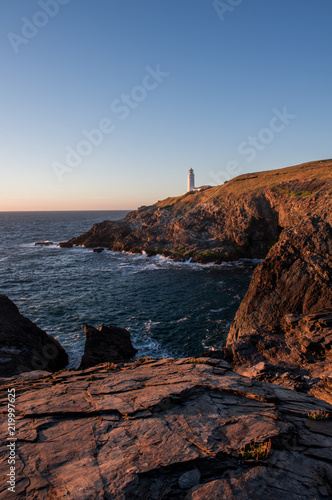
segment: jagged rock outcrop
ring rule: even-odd
[[[101,222],[82,235],[59,245],[65,247],[80,245],[88,247],[104,247],[116,251],[145,252],[149,255],[162,254],[177,260],[191,259],[197,262],[237,260],[242,257],[255,258],[264,258],[271,247],[278,239],[282,229],[291,227],[306,216],[316,216],[332,224],[331,196],[332,180],[332,160],[324,160],[278,170],[242,175],[221,186],[213,187],[197,193],[192,192],[176,198],[168,198],[153,205],[131,212],[122,220]]]
[[[255,270],[247,294],[243,300],[231,326],[227,341],[227,348],[238,370],[242,373],[284,383],[301,390],[310,391],[317,396],[332,402],[332,229],[329,224],[312,217],[304,219],[296,226],[283,232],[277,244],[272,248],[264,261]]]
[[[53,242],[51,241],[46,241],[42,242],[37,242],[36,241],[35,246],[49,246],[53,245]]]
[[[94,248],[93,251],[95,253],[102,253],[104,250],[104,248]]]
[[[59,343],[55,339],[39,328],[31,321],[20,314],[18,308],[9,298],[4,295],[0,295],[0,377],[6,377],[33,370],[45,370],[53,372],[62,369],[68,364],[68,355]]]
[[[37,373],[34,379],[6,379],[0,401],[7,405],[7,386],[16,391],[16,498],[128,499],[133,500],[190,499],[279,500],[281,495],[284,500],[328,500],[332,495],[332,420],[310,420],[307,415],[319,409],[331,413],[331,406],[308,395],[291,391],[276,385],[255,381],[232,372],[224,361],[211,359],[189,360],[165,359],[138,361],[119,366],[110,371],[101,366],[82,371],[65,371],[46,376]],[[8,443],[3,439],[0,450],[0,469],[5,478],[8,471]],[[256,461],[244,452],[252,445],[256,451],[264,442],[267,448]],[[5,479],[0,488],[0,498],[8,498]],[[7,426],[7,414],[1,414],[2,429]]]
[[[138,351],[132,345],[129,331],[124,329],[112,326],[102,326],[97,329],[93,326],[85,325],[84,329],[86,339],[84,352],[81,363],[80,368],[87,368],[105,362],[120,362],[127,361],[135,355]]]

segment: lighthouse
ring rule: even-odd
[[[193,191],[195,186],[194,177],[194,172],[192,168],[190,168],[188,175],[188,192]]]

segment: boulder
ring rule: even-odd
[[[21,315],[17,307],[9,298],[4,295],[0,295],[0,377],[7,377],[30,371],[39,370],[44,370],[54,372],[63,368],[68,364],[68,355],[59,343],[59,342],[42,330],[31,321]]]
[[[73,244],[69,242],[60,242],[58,246],[62,248],[72,248],[73,246]]]
[[[83,368],[87,368],[101,363],[110,362],[120,362],[127,361],[135,355],[137,351],[133,346],[130,339],[130,334],[127,330],[113,326],[102,326],[97,329],[93,326],[85,325],[84,329],[86,339],[84,353],[80,367]]]

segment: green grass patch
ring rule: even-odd
[[[264,443],[259,443],[257,444],[255,439],[255,442],[245,446],[240,452],[239,452],[242,459],[247,460],[263,460],[267,458],[271,449],[271,440],[268,441]]]
[[[198,358],[193,357],[191,358],[190,358],[188,362],[192,364],[205,364],[205,361]]]
[[[329,414],[326,410],[318,409],[316,410],[314,410],[308,413],[308,418],[311,420],[321,421],[325,421],[328,419],[329,415]]]
[[[313,194],[311,191],[305,190],[297,191],[289,189],[287,189],[279,187],[275,187],[275,191],[279,194],[281,195],[285,195],[289,196],[293,198],[301,198],[309,196]]]
[[[106,363],[105,367],[104,367],[106,371],[113,371],[117,369],[117,364],[113,363],[108,363],[110,362]]]

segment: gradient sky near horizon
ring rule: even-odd
[[[0,210],[54,210],[133,209],[167,197],[181,195],[186,191],[188,168],[194,168],[197,185],[217,184],[242,173],[280,168],[308,161],[331,158],[331,134],[330,115],[332,95],[331,32],[332,6],[331,0],[219,0],[0,0],[1,111],[0,128],[2,143],[0,151],[1,173]]]

